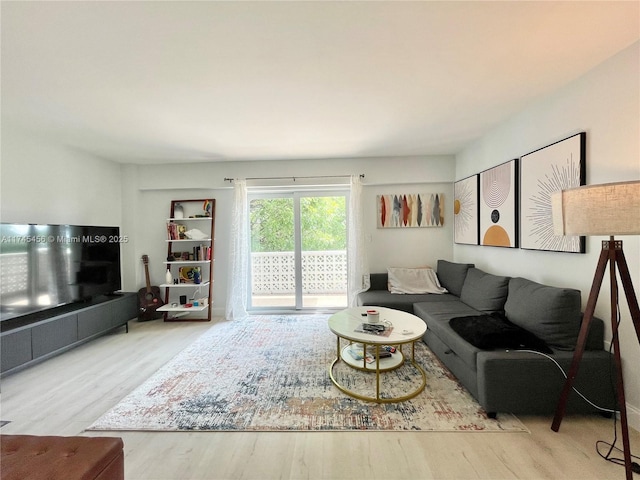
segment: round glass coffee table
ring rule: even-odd
[[[426,375],[424,370],[415,360],[415,342],[422,339],[427,327],[425,322],[416,316],[406,312],[383,307],[364,306],[345,309],[331,316],[328,321],[329,328],[337,337],[336,357],[329,367],[330,378],[337,388],[348,395],[361,400],[383,403],[392,403],[406,401],[416,396],[423,391],[426,385]],[[419,386],[403,395],[392,397],[381,394],[381,373],[396,369],[402,366],[406,360],[410,361],[422,377]],[[346,387],[340,383],[334,374],[335,367],[341,360],[354,369],[376,373],[376,397],[363,395]],[[367,323],[366,310],[376,309],[380,314],[379,325],[386,326],[385,331],[378,334],[362,331],[362,326]],[[410,353],[404,352],[403,347],[410,344]],[[395,348],[395,353],[385,353]]]

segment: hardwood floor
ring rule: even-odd
[[[551,417],[520,417],[532,433],[343,432],[229,433],[159,432],[84,432],[85,428],[211,326],[211,323],[166,323],[159,320],[145,323],[130,322],[130,332],[126,334],[123,329],[1,380],[1,419],[11,421],[0,429],[3,434],[118,436],[124,439],[126,476],[127,480],[197,479],[422,479],[624,479],[624,469],[601,459],[595,451],[596,440],[610,441],[613,436],[613,421],[596,416],[565,417],[559,433],[550,431]],[[640,433],[632,431],[631,445],[640,448]]]

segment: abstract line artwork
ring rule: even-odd
[[[585,253],[585,241],[583,236],[559,236],[554,234],[551,209],[551,194],[556,191],[580,186],[585,184],[586,161],[585,156],[586,133],[582,132],[521,157],[520,170],[520,247],[526,249],[579,253]]]
[[[401,194],[397,195],[389,194],[377,196],[377,228],[429,227],[442,227],[444,222],[444,215],[443,211],[444,207],[443,194]]]
[[[517,160],[512,160],[480,173],[480,245],[516,248],[518,243],[517,236],[516,200],[517,196]]]
[[[467,178],[455,182],[454,187],[454,242],[460,244],[465,244],[478,245],[479,241],[479,237],[478,222],[479,218],[478,203],[478,175],[474,175]]]

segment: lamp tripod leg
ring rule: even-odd
[[[625,256],[623,250],[621,249],[617,252],[617,256],[616,258],[621,280],[625,293],[635,330],[639,345],[640,343],[640,309],[636,295],[633,287],[631,278]]]
[[[627,480],[631,480],[633,476],[631,465],[632,463],[626,404],[623,381],[622,366],[619,339],[619,329],[617,318],[614,319],[612,314],[612,328],[614,345],[614,349],[617,371],[617,398],[619,404],[625,468]],[[626,296],[638,342],[640,345],[640,310],[635,292],[633,288],[632,282],[621,242],[615,252],[615,262],[620,273],[621,282]],[[612,292],[617,292],[617,282],[612,284]],[[615,280],[615,272],[612,276],[612,280]],[[613,310],[613,297],[612,299],[612,312]]]
[[[602,283],[609,256],[608,250],[602,250],[599,259],[581,326],[571,365],[563,388],[560,397],[552,424],[552,430],[556,432],[559,430],[561,422],[564,416],[567,402],[578,372],[583,353],[585,349],[590,326],[594,314],[598,296]]]
[[[619,331],[617,319],[612,315],[611,321],[612,325],[613,346],[615,362],[616,376],[616,396],[620,418],[621,429],[623,444],[624,461],[627,480],[632,480],[631,459],[631,454],[628,425],[626,403],[624,387],[618,330]]]

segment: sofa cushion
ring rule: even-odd
[[[452,353],[456,355],[472,370],[476,370],[476,353],[481,350],[475,347],[465,340],[453,330],[449,324],[449,320],[454,317],[479,315],[481,313],[458,300],[457,301],[426,303],[418,303],[414,304],[414,314],[424,320],[430,333],[438,337],[442,343],[448,346]]]
[[[463,302],[476,309],[482,312],[491,313],[503,313],[505,304],[509,290],[509,277],[499,276],[487,273],[477,268],[470,268],[465,279],[460,297]]]
[[[520,349],[533,350],[550,354],[554,352],[540,339],[533,334],[509,321],[500,314],[469,316],[452,318],[449,322],[453,330],[469,343],[483,350],[508,349]]]
[[[450,301],[430,302],[421,302],[414,304],[414,314],[424,320],[427,324],[429,329],[431,326],[428,321],[430,317],[446,319],[448,325],[448,320],[455,317],[477,315],[482,314],[478,310],[474,309],[461,301],[456,297],[452,295],[443,295],[441,296],[432,296],[435,298],[447,298],[451,299]]]
[[[384,273],[370,273],[370,286],[369,290],[382,290],[386,291],[388,288],[388,276],[386,272]]]
[[[433,269],[427,267],[422,268],[388,267],[388,290],[393,294],[427,294],[425,293],[440,294],[447,293],[447,290],[441,286]]]
[[[413,313],[413,300],[420,301],[423,295],[396,295],[392,294],[386,290],[369,290],[358,294],[357,301],[358,305],[363,306],[380,306],[394,309],[404,311],[409,313]]]
[[[460,297],[463,285],[469,268],[474,267],[474,264],[455,263],[442,260],[438,260],[437,267],[437,275],[441,286],[447,289],[452,294]]]
[[[445,302],[452,301],[459,301],[458,297],[448,294],[437,295],[427,294],[407,294],[401,295],[393,294],[386,290],[370,290],[359,293],[357,297],[357,303],[361,306],[380,306],[405,311],[409,313],[414,313],[414,304],[424,302],[436,302],[441,301]]]
[[[573,350],[576,344],[581,322],[581,294],[579,290],[566,288],[561,288],[544,285],[522,278],[512,278],[509,283],[509,293],[505,308],[505,314],[509,320],[527,330],[546,342],[550,346],[562,350]]]

